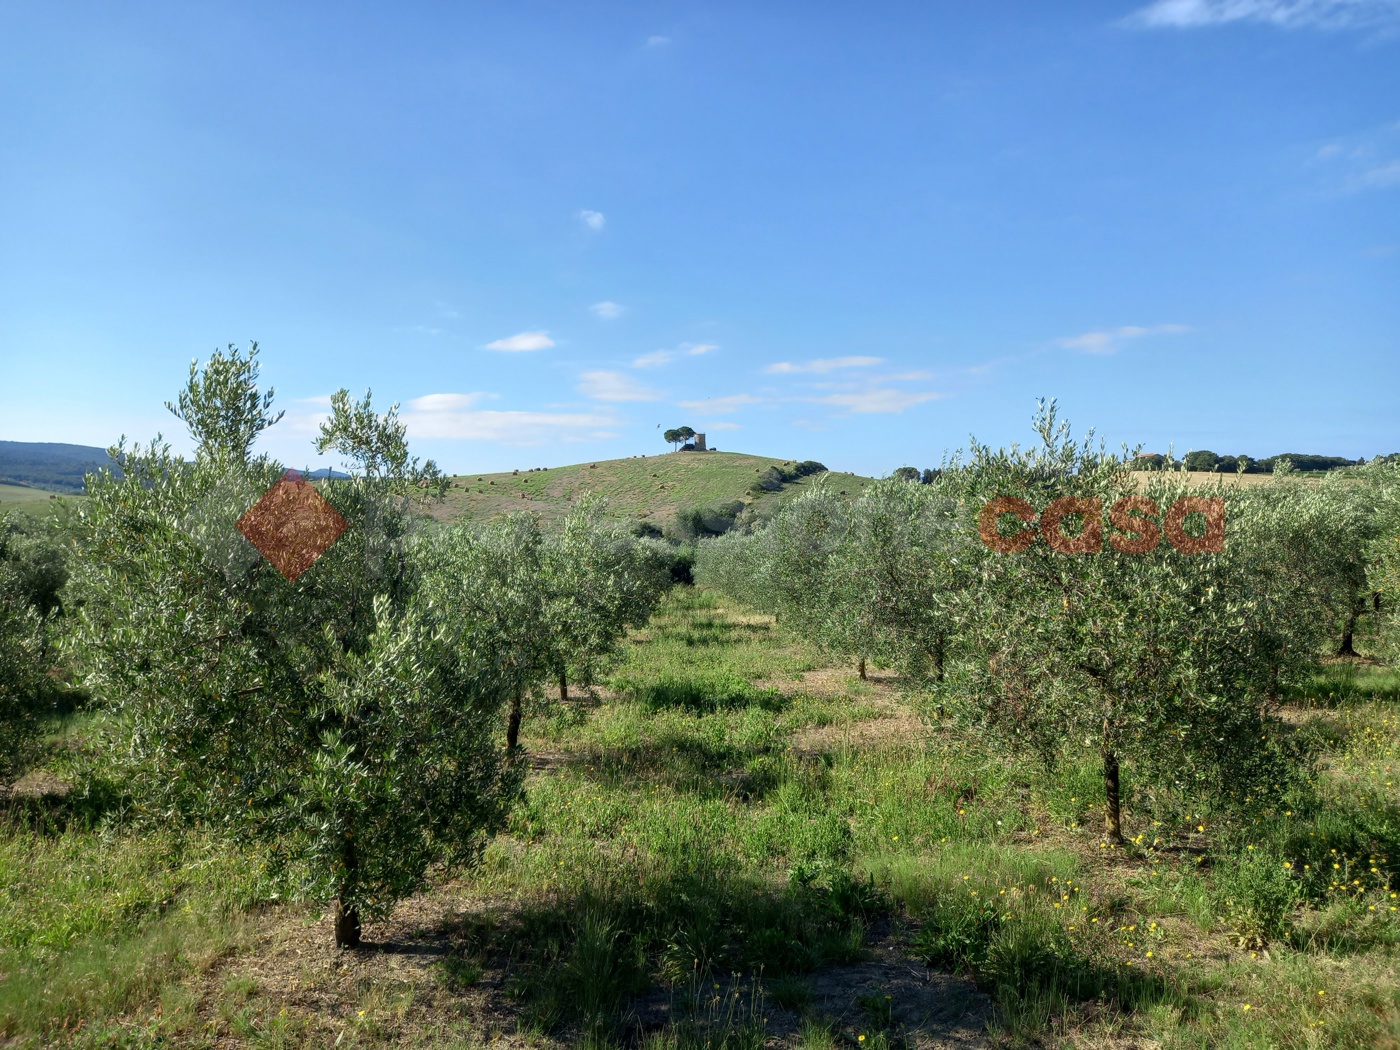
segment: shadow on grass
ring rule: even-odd
[[[505,994],[517,1003],[523,1029],[562,1034],[574,1045],[609,1045],[635,1024],[631,1004],[658,984],[679,988],[698,980],[728,981],[735,974],[778,978],[864,958],[867,924],[884,912],[884,901],[872,886],[835,873],[824,882],[778,886],[757,877],[736,873],[724,857],[708,850],[698,836],[682,840],[672,849],[601,877],[597,873],[549,896],[532,899],[508,916],[484,926],[465,919],[461,930],[449,929],[447,935],[478,942],[480,955],[506,969]]]
[[[0,800],[0,826],[6,825],[50,838],[56,838],[70,831],[90,831],[104,824],[120,823],[133,804],[132,794],[105,776],[84,777],[75,789],[65,783],[41,784],[41,790],[16,790]]]
[[[651,740],[615,746],[582,747],[570,753],[563,765],[578,776],[617,789],[630,789],[646,783],[708,799],[736,797],[742,801],[763,797],[780,783],[783,773],[776,760],[781,750],[771,745],[748,747],[712,743],[687,734],[665,734]]]
[[[1400,703],[1400,668],[1388,667],[1342,660],[1320,666],[1308,681],[1290,691],[1290,700],[1301,705],[1329,708],[1339,708],[1368,703]]]

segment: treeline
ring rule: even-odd
[[[1258,460],[1248,456],[1219,455],[1208,450],[1190,452],[1180,460],[1158,453],[1137,454],[1129,464],[1133,470],[1159,470],[1182,469],[1192,471],[1226,473],[1271,474],[1281,470],[1315,473],[1365,465],[1368,460],[1295,453],[1284,453]],[[891,476],[902,481],[931,484],[940,477],[941,470],[937,468],[920,469],[910,466],[901,466]],[[1374,457],[1370,463],[1400,463],[1400,452]]]
[[[1110,455],[1090,440],[1075,443],[1050,404],[1037,416],[1038,446],[1000,450],[978,445],[920,485],[892,476],[849,500],[819,485],[783,509],[764,529],[700,542],[696,555],[695,578],[763,611],[864,670],[868,660],[892,667],[925,692],[934,711],[953,725],[1049,764],[1086,748],[1102,760],[1107,838],[1123,841],[1121,769],[1131,766],[1140,789],[1161,805],[1186,805],[1203,798],[1240,806],[1307,766],[1304,757],[1274,721],[1273,710],[1288,690],[1305,682],[1323,651],[1352,652],[1358,625],[1369,618],[1392,653],[1397,645],[1396,619],[1385,598],[1400,582],[1400,469],[1389,463],[1368,467],[1361,478],[1302,485],[1283,473],[1272,486],[1193,486],[1173,472],[1135,477],[1131,457]]]
[[[1256,460],[1249,456],[1219,455],[1209,450],[1188,452],[1180,461],[1156,453],[1137,456],[1132,463],[1135,470],[1154,470],[1183,468],[1190,471],[1227,473],[1272,474],[1282,468],[1303,472],[1322,472],[1365,465],[1368,460],[1295,453],[1285,453]],[[1385,456],[1374,457],[1372,462],[1400,462],[1400,452]]]
[[[198,451],[188,462],[158,443],[113,449],[124,471],[89,474],[83,512],[36,537],[0,522],[0,790],[11,783],[32,751],[43,684],[60,663],[108,714],[105,758],[140,819],[203,827],[264,846],[276,877],[299,899],[335,903],[337,944],[356,945],[361,923],[422,886],[430,867],[470,865],[518,799],[524,768],[517,747],[521,718],[557,688],[560,699],[607,667],[627,629],[644,623],[671,581],[669,545],[640,540],[601,517],[599,504],[582,501],[554,531],[523,514],[478,527],[428,528],[415,505],[440,496],[447,482],[435,465],[410,456],[395,408],[382,415],[340,390],[316,442],[317,453],[335,450],[351,466],[349,481],[279,490],[292,503],[330,506],[346,527],[303,573],[288,580],[239,534],[239,517],[284,477],[282,466],[250,452],[257,436],[281,417],[260,389],[255,347],[246,355],[231,347],[196,370],[171,410],[185,422]],[[308,529],[283,520],[282,542],[304,544]]]

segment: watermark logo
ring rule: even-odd
[[[289,470],[237,521],[237,528],[260,553],[287,579],[294,582],[337,540],[348,524],[342,515],[296,470]]]
[[[978,531],[984,545],[1003,555],[1025,551],[1040,537],[1056,552],[1067,554],[1102,553],[1104,536],[1102,499],[1086,497],[1060,497],[1051,502],[1038,517],[1028,500],[1007,496],[990,500],[979,514]],[[1145,554],[1157,548],[1164,534],[1171,545],[1183,553],[1192,554],[1224,551],[1224,500],[1217,497],[1183,497],[1174,502],[1163,516],[1155,500],[1135,494],[1115,501],[1110,508],[1109,523],[1118,531],[1109,535],[1108,542],[1115,550],[1129,554]],[[1009,513],[1028,525],[1009,534],[1000,531],[1000,521]],[[1082,527],[1076,536],[1067,535],[1063,529],[1064,519],[1072,514],[1081,517]],[[1202,535],[1192,535],[1185,530],[1187,518],[1197,514],[1205,521]]]

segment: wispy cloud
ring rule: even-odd
[[[871,367],[883,363],[883,358],[868,356],[847,356],[834,358],[810,360],[805,362],[777,362],[766,367],[764,371],[769,374],[824,373],[840,369]]]
[[[885,388],[864,391],[829,395],[811,400],[819,403],[840,406],[854,414],[898,414],[913,406],[940,398],[941,394],[934,392],[910,392]]]
[[[587,397],[596,400],[613,402],[634,401],[658,401],[662,395],[638,383],[631,377],[622,372],[600,370],[583,372],[579,377],[579,391]]]
[[[1311,158],[1311,166],[1324,173],[1325,177],[1334,181],[1334,188],[1356,192],[1400,186],[1400,121],[1384,124],[1341,137],[1318,148]]]
[[[632,363],[633,367],[640,368],[649,368],[661,366],[683,357],[702,355],[718,349],[718,344],[694,344],[684,343],[673,349],[663,349],[639,356]]]
[[[742,425],[738,423],[730,421],[711,421],[706,423],[697,424],[697,428],[700,432],[705,433],[709,431],[734,431],[743,429]]]
[[[672,42],[670,37],[663,35],[653,35],[647,38],[646,47],[661,47],[669,44]]]
[[[434,300],[434,306],[440,316],[449,320],[455,320],[460,318],[460,313],[456,308],[449,304],[440,300]]]
[[[556,345],[554,341],[548,337],[547,332],[542,330],[523,332],[485,344],[484,349],[505,352],[525,352],[551,348]]]
[[[1367,188],[1379,188],[1400,185],[1400,160],[1390,162],[1374,167],[1361,173],[1357,180],[1360,185]]]
[[[1238,22],[1264,23],[1286,28],[1345,28],[1400,24],[1400,0],[1156,0],[1127,17],[1126,24],[1142,28],[1198,28]]]
[[[616,436],[617,419],[610,414],[595,412],[565,413],[476,409],[472,407],[479,399],[495,395],[472,394],[431,394],[409,401],[409,410],[401,416],[410,436],[419,439],[473,439],[525,446],[552,444],[562,439],[566,441],[582,441]]]
[[[606,220],[604,214],[598,211],[584,209],[579,212],[578,216],[581,222],[591,231],[598,232],[604,228]]]
[[[625,312],[625,308],[620,304],[609,300],[605,300],[591,305],[588,309],[601,319],[610,320],[618,318]]]
[[[682,401],[677,403],[679,407],[694,411],[701,411],[719,415],[729,414],[744,406],[759,403],[761,399],[748,394],[738,394],[698,400]]]
[[[1127,341],[1150,335],[1183,333],[1191,330],[1188,326],[1176,324],[1165,324],[1150,327],[1136,326],[1122,326],[1118,328],[1086,332],[1076,336],[1062,338],[1055,340],[1053,345],[1086,353],[1101,354],[1110,354],[1115,352]]]

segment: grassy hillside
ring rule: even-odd
[[[761,510],[781,505],[809,487],[816,477],[827,477],[828,483],[853,494],[871,481],[853,474],[830,472],[787,484],[778,492],[763,492],[752,487],[768,467],[791,465],[795,461],[728,452],[687,453],[676,452],[614,460],[603,460],[553,468],[455,477],[445,503],[434,511],[442,519],[467,518],[481,520],[528,509],[548,518],[563,517],[572,501],[591,491],[609,499],[609,511],[616,517],[665,525],[680,507],[711,505],[741,500]]]

